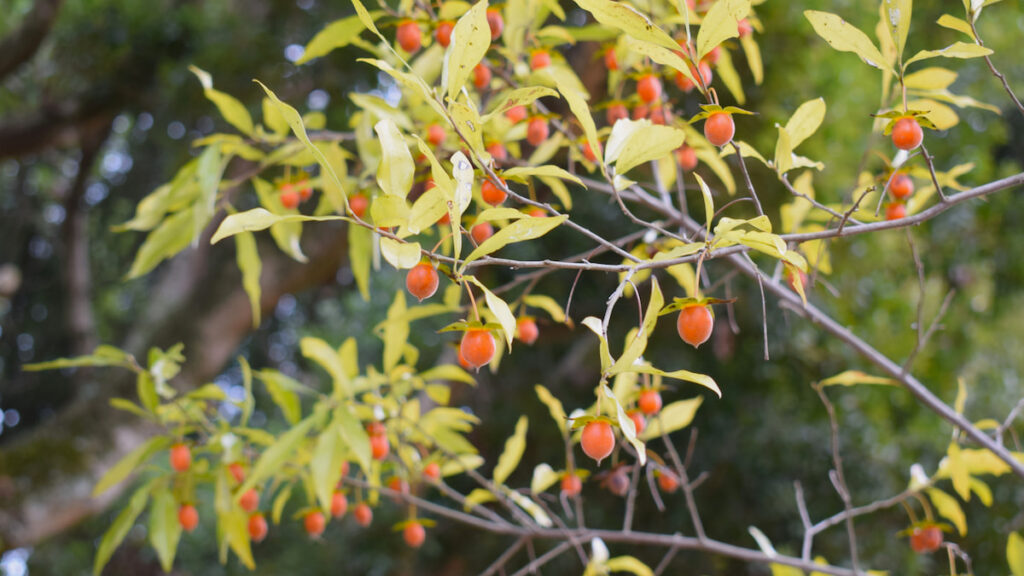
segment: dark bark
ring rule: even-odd
[[[25,18],[20,27],[7,37],[0,41],[0,80],[12,73],[21,65],[32,58],[48,35],[59,12],[63,0],[36,0],[32,8]]]

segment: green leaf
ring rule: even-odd
[[[883,0],[883,8],[885,11],[887,27],[897,48],[899,54],[903,53],[911,24],[912,6],[912,0]]]
[[[279,524],[285,507],[291,496],[293,487],[293,484],[288,484],[285,488],[280,491],[274,499],[272,506],[271,517],[274,524]]]
[[[131,355],[115,347],[107,345],[99,345],[91,355],[68,358],[61,358],[50,361],[23,365],[22,369],[29,372],[87,366],[91,367],[110,366],[133,368],[133,359]]]
[[[303,356],[315,362],[323,368],[332,377],[333,388],[335,397],[344,397],[351,393],[351,388],[348,376],[339,353],[321,339],[312,337],[305,337],[300,340],[300,349]]]
[[[826,104],[823,98],[819,97],[805,102],[799,107],[787,123],[785,129],[789,136],[791,148],[794,149],[817,131],[824,119],[826,111]]]
[[[93,572],[94,576],[99,576],[103,568],[107,563],[115,550],[121,544],[148,503],[150,492],[153,483],[152,481],[137,489],[133,494],[128,504],[119,514],[102,538],[98,547],[94,561]]]
[[[739,37],[738,21],[747,17],[750,11],[751,4],[750,0],[720,0],[714,4],[704,17],[697,36],[698,61],[702,59],[716,47],[727,39]]]
[[[852,52],[858,55],[865,63],[878,69],[895,73],[880,51],[864,33],[835,14],[811,10],[807,10],[803,13],[811,23],[817,34],[823,38],[833,49],[844,52]]]
[[[167,574],[171,571],[182,532],[182,528],[178,519],[178,504],[170,490],[161,485],[153,491],[149,517],[148,532],[149,540],[157,554],[162,568]]]
[[[344,453],[340,441],[340,424],[332,423],[320,435],[315,446],[310,463],[310,469],[315,493],[322,509],[330,511],[334,490],[341,476],[341,467],[344,460]],[[350,417],[350,413],[346,411],[340,413],[344,417]]]
[[[195,74],[202,84],[205,96],[214,103],[223,117],[234,127],[247,136],[252,136],[254,129],[252,117],[244,105],[238,100],[232,96],[214,89],[211,76],[206,72],[195,66],[190,66],[189,70]]]
[[[388,309],[384,335],[384,341],[383,364],[385,372],[389,372],[399,363],[409,336],[409,321],[401,319],[407,309],[404,291],[398,291],[392,304]]]
[[[673,50],[679,50],[679,44],[668,34],[651,20],[626,3],[609,0],[575,0],[576,4],[591,13],[598,22],[606,26],[615,28],[637,39]]]
[[[374,128],[381,146],[382,158],[377,171],[377,183],[386,194],[397,196],[404,199],[411,188],[415,171],[415,163],[401,132],[393,120],[386,118],[379,121]]]
[[[254,235],[248,232],[236,234],[236,261],[242,275],[242,285],[249,298],[254,328],[258,328],[261,322],[261,288],[260,279],[262,267]]]
[[[547,407],[552,418],[564,436],[568,431],[568,419],[561,402],[554,396],[550,392],[547,388],[540,384],[536,384],[535,390],[539,398]]]
[[[1012,532],[1008,539],[1006,553],[1009,567],[1013,576],[1024,576],[1024,539],[1017,532]]]
[[[289,377],[275,370],[265,369],[255,374],[263,383],[275,404],[280,408],[285,418],[290,424],[294,424],[301,419],[301,407],[299,398],[295,391],[301,388],[301,384]]]
[[[211,244],[215,244],[224,239],[241,233],[265,230],[276,224],[288,222],[321,221],[327,221],[348,220],[341,216],[323,216],[319,217],[297,214],[277,215],[263,208],[255,208],[247,211],[229,215],[224,219],[211,239]]]
[[[493,482],[497,485],[503,485],[508,478],[518,465],[525,450],[526,444],[526,435],[528,427],[528,420],[526,416],[521,416],[516,425],[515,431],[511,437],[506,441],[504,450],[498,460],[493,473]]]
[[[241,409],[240,426],[247,426],[255,406],[255,401],[252,390],[252,370],[247,360],[242,356],[238,356],[238,362],[242,372],[244,391],[245,389],[244,398],[241,405]]]
[[[819,385],[823,387],[837,385],[848,386],[846,387],[862,384],[870,384],[894,386],[898,385],[898,381],[891,378],[870,375],[861,371],[849,370],[836,375],[821,381]]]
[[[255,570],[255,563],[252,555],[250,537],[248,530],[248,514],[239,508],[231,508],[225,512],[218,513],[219,527],[222,530],[228,544],[244,566],[251,570]]]
[[[527,217],[519,219],[502,228],[474,249],[465,259],[463,265],[463,271],[467,264],[479,258],[492,253],[510,244],[536,239],[545,235],[568,219],[568,215],[561,215],[557,217]]]
[[[935,507],[939,515],[948,520],[955,526],[961,536],[966,535],[967,531],[966,518],[964,513],[959,503],[951,496],[936,488],[929,488],[926,491],[932,503]]]
[[[152,270],[164,260],[177,254],[186,248],[193,238],[194,226],[193,218],[195,209],[189,208],[169,216],[153,231],[149,234],[137,253],[127,276],[129,280],[145,275]]]
[[[314,36],[306,46],[303,55],[294,63],[298,66],[311,60],[325,55],[336,49],[346,46],[353,42],[365,28],[357,14],[349,17],[337,20],[329,24]]]
[[[658,415],[650,420],[647,427],[639,437],[643,440],[648,440],[659,437],[663,434],[669,434],[684,428],[690,424],[703,401],[702,396],[690,399],[674,402],[664,406]]]
[[[965,59],[983,57],[994,53],[991,49],[972,43],[957,42],[939,50],[922,50],[916,54],[904,64],[905,67],[915,62],[927,59],[938,57]]]
[[[605,562],[605,567],[611,572],[628,572],[640,576],[653,576],[654,572],[645,564],[638,559],[632,556],[621,556],[612,558]]]
[[[447,94],[454,100],[486,53],[491,44],[491,34],[486,15],[488,4],[487,0],[482,0],[478,2],[457,21],[453,29],[450,44],[446,50],[442,75],[443,79],[442,84],[446,86]]]
[[[254,465],[251,472],[237,492],[243,493],[261,484],[268,478],[280,471],[284,463],[294,457],[296,449],[305,440],[308,433],[320,419],[320,414],[313,414],[300,422],[279,437],[275,443],[262,453]]]
[[[167,448],[170,444],[170,440],[164,436],[155,436],[125,456],[106,472],[93,489],[92,496],[97,497],[124,480],[140,465],[156,453]]]
[[[349,261],[352,272],[358,288],[364,300],[369,302],[369,283],[371,267],[371,257],[373,238],[371,230],[358,226],[348,226]]]
[[[524,305],[532,307],[539,308],[545,311],[555,322],[566,323],[567,321],[563,308],[554,299],[549,296],[537,294],[531,294],[523,297]]]

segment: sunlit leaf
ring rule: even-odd
[[[165,436],[155,436],[125,456],[107,471],[97,483],[92,492],[93,497],[97,497],[124,480],[140,465],[146,461],[156,453],[167,448],[170,444],[170,440]]]
[[[478,2],[457,21],[452,32],[450,45],[446,48],[443,72],[443,84],[447,90],[447,94],[454,99],[461,90],[477,65],[481,62],[491,44],[491,34],[486,15],[488,4],[487,0],[482,0]]]
[[[865,63],[877,68],[895,73],[880,51],[864,33],[837,15],[825,12],[807,10],[803,13],[811,23],[817,33],[833,48],[839,51],[856,53]]]
[[[525,450],[526,444],[526,434],[528,427],[528,420],[526,416],[521,416],[517,422],[513,435],[506,441],[504,450],[498,460],[493,473],[493,482],[498,485],[504,484],[505,482],[518,465]]]

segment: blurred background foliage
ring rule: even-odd
[[[142,235],[109,231],[130,217],[138,200],[167,179],[193,154],[189,141],[226,128],[186,67],[193,63],[212,73],[216,87],[258,108],[258,91],[251,78],[261,79],[301,110],[324,110],[330,128],[345,129],[353,109],[345,94],[375,88],[378,75],[350,47],[298,68],[289,62],[325,23],[351,13],[350,3],[319,0],[65,0],[51,33],[33,60],[5,79],[0,92],[0,127],[41,117],[60,123],[59,104],[72,101],[109,112],[110,130],[84,191],[95,328],[99,341],[119,343],[141,319],[139,311],[153,304],[153,278],[122,282]],[[724,387],[724,399],[707,398],[693,425],[699,431],[694,468],[710,474],[697,493],[709,536],[753,547],[747,526],[760,527],[781,551],[798,554],[801,531],[792,482],[802,482],[813,520],[833,514],[843,506],[829,482],[828,420],[809,384],[847,369],[872,369],[849,349],[769,301],[767,321],[771,360],[763,361],[761,303],[756,283],[732,281],[738,334],[730,331],[722,313],[711,345],[698,351],[683,348],[666,321],[648,349],[654,363],[709,373]],[[1002,419],[1022,394],[1024,278],[1024,203],[1019,189],[969,203],[911,231],[927,275],[926,318],[931,318],[949,288],[957,291],[942,328],[914,365],[917,376],[950,403],[959,377],[968,383],[968,417]],[[0,160],[0,265],[21,282],[0,299],[0,455],[102,388],[107,374],[99,371],[82,384],[67,374],[24,374],[20,365],[72,353],[62,260],[67,253],[64,200],[82,161],[80,150],[51,146]],[[802,101],[821,95],[829,105],[825,124],[804,148],[828,167],[814,178],[819,198],[838,202],[853,186],[866,147],[891,152],[870,127],[879,88],[877,71],[827,47],[802,16],[803,9],[833,10],[864,30],[874,30],[877,3],[848,0],[791,2],[771,0],[758,7],[766,74],[764,86],[748,85],[748,107],[760,115],[738,120],[739,136],[767,154],[774,145],[776,129]],[[571,407],[589,405],[599,366],[594,338],[579,329],[543,324],[539,344],[520,348],[497,374],[481,374],[478,389],[456,388],[452,404],[466,407],[484,420],[471,439],[492,463],[521,413],[531,417],[527,455],[511,483],[528,484],[531,465],[545,461],[562,468],[557,432],[532,389],[540,381]],[[512,542],[442,520],[419,552],[408,551],[389,527],[403,512],[384,505],[370,529],[357,529],[350,521],[330,524],[323,542],[309,542],[296,522],[272,528],[270,538],[256,548],[257,574],[468,574],[485,566]],[[816,284],[812,298],[855,332],[899,362],[913,349],[918,298],[917,276],[906,231],[896,230],[832,242],[835,273]],[[905,487],[912,462],[934,471],[950,439],[951,428],[899,389],[862,387],[831,392],[839,413],[843,454],[855,505],[895,494]],[[379,321],[402,279],[387,267],[374,275],[374,301],[363,302],[344,266],[329,281],[282,299],[260,329],[244,339],[241,352],[254,364],[318,378],[297,352],[298,338],[314,334],[335,343],[355,335],[364,362],[379,357],[378,342],[365,329]],[[981,61],[942,61],[961,74],[952,90],[1002,107],[1003,115],[964,109],[959,126],[927,137],[940,169],[971,161],[977,166],[962,182],[977,185],[1024,168],[1024,122]],[[966,537],[951,536],[973,557],[976,574],[1006,573],[1004,550],[1007,531],[1024,529],[1024,490],[1009,476],[992,482],[996,504],[987,510],[975,500],[965,505],[970,529]],[[0,568],[4,576],[88,574],[97,540],[117,512],[112,508],[29,549],[7,551]],[[895,534],[909,523],[898,507],[857,521],[863,564],[894,566],[894,574],[945,574],[945,556],[914,556]],[[1007,0],[988,9],[978,23],[982,36],[1017,92],[1024,93],[1024,62],[1019,57],[1024,28],[1024,4]],[[238,563],[217,564],[213,524],[205,523],[179,549],[176,574],[200,576],[247,573]],[[962,17],[961,0],[916,3],[908,51],[945,46],[959,38],[933,23],[944,11]],[[631,229],[607,198],[576,190],[574,215],[611,236]],[[106,570],[107,575],[159,574],[158,565],[139,526]],[[637,528],[652,531],[690,531],[681,495],[669,496],[669,512],[659,515],[645,489],[639,498]],[[616,279],[594,273],[581,276],[570,313],[576,320],[601,311]],[[673,565],[685,574],[766,574],[768,569],[682,552]],[[589,525],[617,527],[625,503],[590,483],[585,489]],[[451,337],[434,333],[442,322],[421,322],[413,336],[423,362],[455,356]],[[788,195],[769,172],[747,163],[774,223]],[[817,538],[815,551],[836,563],[848,556],[845,531],[835,527]],[[1,0],[0,37],[15,29],[33,4],[30,0]],[[565,302],[574,274],[556,272],[536,288]],[[556,234],[544,248],[570,255],[590,247],[571,234]],[[20,462],[0,456],[0,511],[5,479],[17,475]],[[219,384],[236,386],[241,377],[231,363],[216,377]],[[491,286],[513,277],[510,271],[488,270],[481,279]],[[550,573],[576,573],[579,562],[568,554]],[[39,451],[33,462],[62,467],[59,453]],[[623,312],[613,324],[620,338],[635,320]],[[665,393],[667,402],[700,393],[690,386]],[[654,550],[612,550],[658,562]],[[91,425],[103,428],[110,409],[99,406]],[[276,427],[280,417],[264,397],[265,418]],[[711,262],[712,278],[729,269]]]

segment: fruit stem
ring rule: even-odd
[[[477,305],[476,301],[471,288],[468,282],[463,283],[466,288],[467,293],[471,302],[472,307],[475,317],[478,322],[480,321],[480,316]]]

